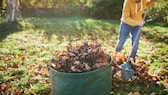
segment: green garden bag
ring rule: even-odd
[[[110,95],[112,83],[112,71],[111,64],[113,63],[110,63],[107,67],[103,67],[89,72],[77,73],[71,73],[59,72],[55,70],[51,67],[49,67],[50,79],[51,79],[52,95]]]

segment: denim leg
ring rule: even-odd
[[[132,26],[130,26],[122,22],[121,22],[119,30],[119,37],[115,50],[115,52],[120,52],[128,36],[128,35],[132,28]]]
[[[133,44],[136,38],[138,31],[140,27],[138,26],[136,26],[136,28],[135,26],[131,32],[131,36],[132,44],[133,47]],[[135,44],[132,54],[130,56],[131,58],[135,58],[137,51],[140,37],[140,35],[138,35],[138,39],[136,43]]]

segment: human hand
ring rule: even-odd
[[[141,27],[146,23],[144,22],[146,21],[142,20],[138,22],[138,26],[142,26]]]

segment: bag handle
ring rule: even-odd
[[[113,62],[113,60],[112,56],[108,55],[110,56],[110,61],[108,65],[107,63],[107,67],[111,67]]]

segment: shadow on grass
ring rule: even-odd
[[[149,31],[145,32],[142,32],[143,35],[145,35],[145,37],[153,42],[158,42],[156,43],[161,42],[167,44],[168,44],[168,36],[164,35],[161,35],[159,31],[155,36],[153,32],[153,35],[152,33],[150,33],[154,31],[148,32]],[[166,32],[166,31],[165,30],[165,32]],[[157,34],[158,34],[158,35],[157,36]]]
[[[4,22],[0,23],[0,41],[2,41],[4,39],[10,34],[14,32],[16,32],[20,30],[21,26],[21,24],[16,22],[14,23],[7,23]]]
[[[142,31],[142,35],[147,39],[148,39],[152,42],[154,42],[161,43],[159,42],[163,43],[168,44],[168,34],[167,36],[168,30],[166,29],[168,29],[166,25],[162,25],[158,24],[148,23],[146,26],[145,24],[146,28],[146,29]]]

